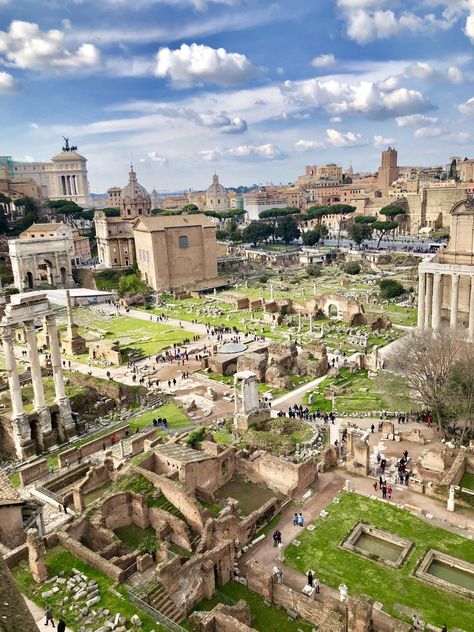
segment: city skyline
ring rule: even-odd
[[[286,183],[302,173],[305,164],[333,162],[363,170],[376,170],[385,145],[397,147],[400,164],[444,164],[451,155],[470,156],[472,145],[471,127],[474,114],[472,48],[474,41],[474,14],[469,1],[426,0],[414,3],[373,0],[330,0],[269,3],[261,0],[138,0],[131,9],[123,0],[107,0],[98,7],[90,0],[53,0],[41,3],[25,0],[20,7],[8,0],[0,0],[0,106],[4,122],[2,152],[20,160],[48,160],[60,150],[62,135],[68,135],[87,159],[92,193],[103,192],[112,185],[124,186],[129,163],[134,163],[144,186],[161,190],[206,189],[215,170],[226,187],[270,181]]]

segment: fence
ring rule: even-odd
[[[162,624],[168,630],[172,632],[187,632],[183,627],[145,602],[130,590],[127,591],[129,600],[141,610],[150,616],[158,623]]]

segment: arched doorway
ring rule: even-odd
[[[337,319],[339,315],[337,305],[333,304],[330,304],[328,307],[328,317],[332,319]]]
[[[46,259],[38,265],[39,278],[41,284],[46,284],[52,286],[54,285],[53,265],[51,261]]]
[[[63,287],[66,287],[67,281],[67,272],[65,267],[61,267],[60,269],[61,283]]]
[[[40,423],[38,419],[33,419],[29,421],[30,429],[30,435],[31,441],[35,444],[35,448],[36,454],[41,454],[42,451],[41,440]]]
[[[28,289],[33,289],[34,285],[34,280],[33,275],[29,270],[26,274],[26,285]]]

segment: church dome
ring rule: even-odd
[[[136,174],[132,166],[129,175],[129,183],[121,190],[120,197],[123,199],[128,198],[132,200],[139,198],[146,199],[151,199],[148,193],[144,187],[138,183]]]
[[[226,196],[227,194],[226,190],[219,182],[219,177],[215,174],[213,177],[213,181],[211,185],[207,188],[207,197],[222,196]]]

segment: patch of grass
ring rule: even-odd
[[[131,421],[131,430],[133,431],[137,428],[141,428],[152,425],[153,418],[166,418],[171,429],[176,429],[192,425],[192,421],[180,407],[173,402],[169,402],[152,411],[148,411],[138,418]]]
[[[231,581],[223,586],[219,586],[217,591],[212,599],[202,601],[196,606],[194,610],[199,611],[207,611],[211,610],[219,603],[223,603],[229,605],[233,605],[242,599],[248,604],[252,613],[252,619],[251,626],[260,632],[296,632],[301,629],[304,632],[311,632],[314,626],[300,620],[296,621],[290,618],[284,610],[272,605],[266,605],[262,597],[235,581]]]
[[[426,622],[440,627],[445,623],[449,629],[456,627],[466,630],[472,629],[474,617],[474,602],[457,595],[444,591],[415,578],[413,572],[418,563],[429,549],[434,549],[473,563],[474,559],[474,546],[472,541],[429,524],[401,509],[351,493],[341,493],[339,504],[332,503],[328,508],[329,514],[328,518],[317,518],[314,522],[316,530],[312,532],[304,530],[298,538],[301,543],[298,547],[291,544],[285,550],[286,563],[304,574],[310,568],[316,568],[319,580],[335,588],[342,583],[348,585],[350,595],[367,594],[384,605],[384,610],[395,617],[403,618],[395,608],[396,603],[411,608]],[[343,549],[339,546],[359,521],[411,540],[414,545],[400,569],[393,569]]]
[[[87,575],[88,579],[97,581],[101,598],[100,607],[109,609],[111,613],[120,613],[129,619],[135,614],[139,616],[143,624],[142,631],[147,632],[154,630],[165,632],[165,628],[156,623],[146,614],[133,606],[127,598],[125,589],[117,588],[118,593],[111,590],[114,581],[74,556],[68,551],[59,546],[48,550],[46,554],[46,564],[50,578],[56,576],[62,571],[68,572],[70,568],[75,568]],[[61,614],[69,628],[76,631],[82,629],[78,621],[71,613],[68,607],[56,605],[54,598],[45,599],[41,598],[41,593],[45,590],[43,586],[38,586],[33,579],[29,571],[27,562],[22,560],[12,571],[20,590],[40,606],[52,605],[53,613],[56,619]]]
[[[474,474],[466,472],[461,479],[460,484],[459,482],[460,487],[463,487],[472,490],[474,490]]]
[[[149,536],[156,537],[155,530],[151,527],[144,529],[133,523],[120,527],[119,527],[113,531],[119,538],[123,542],[132,550],[139,549],[143,541]]]
[[[213,438],[216,443],[223,445],[232,445],[232,434],[228,431],[222,430],[217,431],[213,432]]]
[[[20,474],[17,472],[11,473],[8,477],[10,481],[14,487],[20,487],[21,485]]]
[[[222,508],[220,505],[213,503],[209,503],[204,501],[200,501],[201,506],[205,509],[207,509],[211,512],[213,516],[217,516],[220,512]]]

